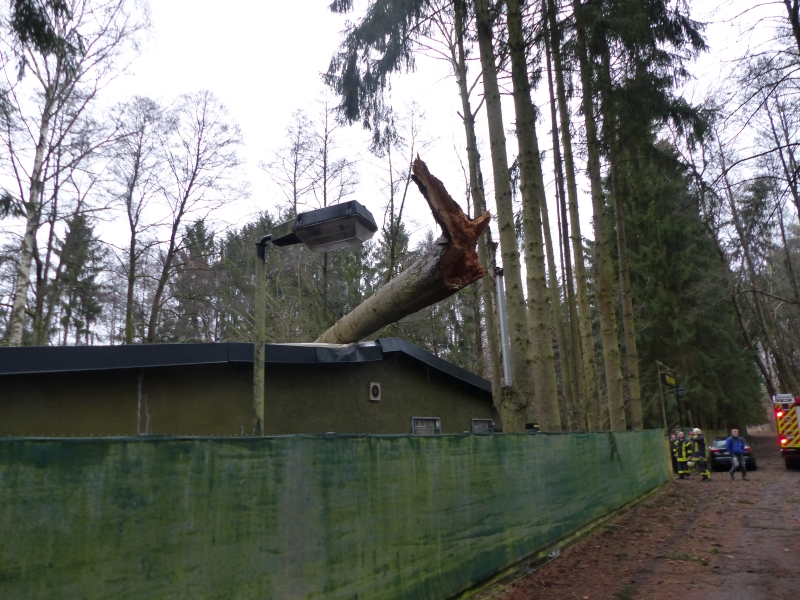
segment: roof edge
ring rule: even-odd
[[[0,375],[28,375],[40,373],[61,373],[197,365],[253,362],[253,344],[241,342],[164,344],[99,346],[0,347]],[[302,344],[266,344],[265,349],[265,364],[329,364],[345,362],[367,362],[387,360],[388,356],[399,353],[406,355],[426,365],[483,391],[491,393],[491,382],[400,338],[383,338],[371,343],[330,346]]]
[[[492,389],[490,381],[463,368],[451,362],[441,358],[401,338],[381,338],[377,340],[384,353],[403,353],[436,369],[490,393]]]

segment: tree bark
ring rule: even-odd
[[[544,16],[543,21],[550,106],[551,128],[554,168],[556,179],[558,208],[560,212],[559,217],[559,242],[566,294],[567,314],[568,327],[564,333],[566,340],[566,349],[559,344],[560,352],[569,352],[567,364],[562,359],[562,372],[566,369],[570,379],[572,399],[568,404],[568,424],[571,431],[586,431],[585,407],[581,395],[581,379],[579,375],[579,366],[581,359],[576,298],[569,239],[569,227],[567,219],[567,208],[564,173],[559,141],[559,131],[552,68],[552,58],[550,45],[551,37],[549,29],[548,11],[552,10],[547,3],[543,3]],[[565,378],[565,391],[568,383]]]
[[[560,123],[561,139],[564,151],[564,162],[571,234],[570,238],[574,257],[577,307],[578,336],[575,340],[576,352],[580,358],[581,372],[582,403],[585,407],[586,428],[591,431],[603,428],[594,352],[594,339],[591,322],[591,311],[589,299],[578,204],[575,163],[573,154],[569,111],[567,101],[558,25],[556,21],[553,3],[548,13],[551,36],[550,40],[556,85]]]
[[[540,162],[535,113],[531,98],[521,14],[518,0],[506,0],[507,12],[508,40],[511,60],[513,89],[521,182],[525,256],[526,260],[529,315],[529,324],[531,332],[531,352],[535,393],[534,406],[529,406],[529,420],[533,421],[537,417],[542,431],[561,431],[550,316],[548,304],[542,233],[542,209],[546,211],[542,167]]]
[[[489,225],[490,217],[488,212],[473,220],[468,217],[450,196],[442,183],[429,172],[424,162],[417,158],[413,165],[414,180],[427,201],[435,219],[442,228],[443,234],[436,246],[381,288],[370,298],[340,320],[316,339],[317,343],[352,343],[357,342],[386,326],[452,295],[485,275],[475,248],[478,238]]]
[[[39,134],[30,179],[28,202],[26,204],[26,226],[20,253],[20,258],[16,271],[16,279],[12,307],[8,328],[8,346],[22,346],[25,321],[27,298],[34,248],[34,239],[39,228],[41,195],[43,186],[42,174],[45,152],[47,147],[54,101],[52,90],[48,87],[45,91],[45,103],[40,122]]]
[[[39,268],[38,248],[34,252],[34,258],[37,263],[37,279],[36,304],[34,314],[32,337],[32,345],[36,346],[47,345],[50,333],[50,318],[58,289],[58,285],[60,277],[61,263],[57,269],[53,281],[49,281],[49,274],[56,241],[55,229],[58,215],[58,183],[57,178],[54,187],[50,216],[48,220],[49,230],[44,263]]]
[[[464,0],[455,0],[454,5],[454,16],[456,47],[454,55],[454,63],[462,106],[464,128],[467,142],[467,152],[470,187],[470,192],[473,202],[474,218],[478,217],[486,211],[485,195],[475,128],[475,117],[472,111],[467,80],[466,55],[464,48]],[[501,413],[505,410],[503,404],[500,358],[497,323],[495,317],[495,285],[493,277],[495,264],[494,251],[488,252],[494,245],[491,239],[491,229],[487,228],[485,236],[478,236],[478,255],[481,263],[485,270],[481,286],[487,346],[489,356],[494,405]]]
[[[521,272],[514,218],[510,177],[506,149],[505,133],[493,43],[493,32],[488,0],[474,0],[477,30],[489,133],[498,227],[504,274],[511,354],[512,388],[504,390],[511,404],[517,405],[520,413],[514,423],[504,422],[506,431],[524,430],[525,412],[532,401],[529,372],[531,364],[528,342],[529,334],[526,308],[523,294]]]
[[[125,344],[132,344],[134,339],[134,320],[133,316],[134,300],[134,295],[136,279],[137,259],[137,250],[136,246],[137,242],[135,229],[132,229],[129,242],[126,284],[125,325]]]
[[[623,331],[625,346],[625,367],[624,380],[627,385],[630,408],[631,427],[635,430],[643,430],[643,421],[635,327],[625,226],[622,182],[620,178],[620,144],[616,135],[616,119],[608,98],[603,100],[605,129],[608,146],[612,193],[614,205],[618,258],[619,281],[622,309]],[[603,54],[602,75],[606,91],[611,89],[610,57],[608,51]]]
[[[629,266],[628,262],[627,243],[624,218],[624,209],[621,194],[618,169],[619,165],[615,164],[616,152],[610,154],[612,174],[612,184],[614,200],[618,255],[618,263],[620,283],[620,292],[622,303],[623,335],[624,333],[626,368],[625,378],[627,382],[630,402],[631,426],[633,430],[643,430],[643,419],[636,339]]]
[[[133,172],[126,189],[126,209],[128,220],[130,236],[129,240],[126,283],[125,328],[125,344],[132,344],[134,339],[134,320],[133,316],[135,287],[137,279],[138,257],[137,242],[139,211],[134,206],[133,196],[139,183],[141,163],[141,140],[134,155]]]
[[[621,362],[614,302],[614,273],[611,255],[609,230],[606,223],[605,206],[601,183],[600,150],[594,111],[592,76],[592,66],[589,59],[579,0],[573,0],[577,22],[577,47],[582,87],[582,100],[585,123],[588,159],[588,167],[593,209],[593,222],[595,235],[596,287],[597,304],[599,312],[608,401],[609,425],[611,430],[624,430],[626,426],[623,404]]]
[[[554,254],[554,250],[550,228],[547,206],[544,202],[541,208],[548,268],[549,284],[548,288],[558,347],[561,367],[566,424],[565,431],[577,431],[579,419],[575,401],[575,391],[572,377],[571,364],[561,305]]]
[[[263,436],[264,426],[265,364],[265,329],[266,295],[266,260],[267,244],[259,243],[257,247],[257,255],[255,263],[255,299],[254,316],[255,324],[253,383],[253,436]]]

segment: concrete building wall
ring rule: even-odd
[[[147,433],[166,435],[249,435],[252,430],[252,370],[248,364],[229,363],[208,365],[26,375],[0,376],[0,436],[115,436]],[[440,417],[443,434],[470,431],[472,418],[498,419],[489,395],[413,360],[400,356],[381,362],[324,364],[268,364],[266,368],[265,433],[271,435],[306,433],[409,433],[411,416]],[[380,403],[368,400],[369,382],[381,382],[382,396]]]
[[[102,371],[89,373],[56,373],[25,375],[7,375],[0,378],[0,435],[13,436],[79,436],[102,435],[136,435],[137,371]]]

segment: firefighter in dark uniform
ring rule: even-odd
[[[687,463],[689,462],[691,455],[691,442],[686,439],[683,431],[678,431],[677,435],[677,439],[675,443],[675,457],[678,464],[678,479],[685,479],[689,477],[690,473],[690,469]]]
[[[679,470],[678,471],[677,452],[677,433],[673,433],[670,435],[669,442],[670,452],[673,470],[674,474],[678,476]]]
[[[704,436],[699,428],[693,428],[691,435],[691,456],[699,473],[701,474],[703,481],[711,481],[711,476],[708,464],[708,450]]]

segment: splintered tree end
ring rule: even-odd
[[[469,218],[450,195],[441,181],[430,173],[425,163],[417,156],[412,167],[413,179],[428,203],[433,215],[449,242],[440,262],[440,267],[445,284],[448,288],[457,290],[463,288],[482,277],[485,271],[480,262],[475,248],[478,238],[488,226],[490,222],[490,214],[486,212],[474,220]]]
[[[470,219],[448,193],[441,181],[432,175],[418,156],[413,165],[413,179],[426,199],[435,219],[442,229],[443,241],[422,254],[407,268],[379,289],[376,293],[339,320],[316,340],[321,343],[354,343],[363,339],[384,327],[448,297],[482,277],[485,271],[481,265],[475,248],[478,238],[489,225],[490,217],[488,211],[475,219]]]

